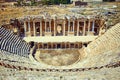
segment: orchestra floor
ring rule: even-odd
[[[73,64],[77,61],[79,60],[80,56],[80,54],[78,50],[77,49],[63,50],[59,49],[61,50],[57,49],[59,50],[41,50],[36,53],[35,56],[36,59],[41,62],[41,61],[45,63],[46,64],[56,66],[65,66]]]

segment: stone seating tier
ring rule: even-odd
[[[0,34],[1,38],[0,42],[1,46],[0,49],[3,50],[16,54],[26,57],[28,57],[28,56],[30,52],[30,45],[24,41],[19,37],[16,35],[14,35],[11,31],[4,29],[6,28],[0,27]]]
[[[117,24],[110,29],[103,35],[98,38],[94,41],[89,44],[87,48],[88,51],[89,49],[89,52],[87,53],[96,54],[106,52],[110,50],[112,50],[116,48],[119,48],[120,46],[120,23]]]

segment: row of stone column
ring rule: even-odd
[[[70,22],[71,22],[69,19],[68,24],[68,34],[69,36],[69,32],[73,32],[74,34],[75,25],[75,21],[72,21],[73,25],[72,26],[72,31],[70,31],[70,25],[71,27]],[[47,32],[47,22],[49,22],[49,28],[50,28],[48,32],[51,32],[51,26],[52,28],[51,24],[51,20],[49,21],[45,21],[45,32]],[[84,21],[84,25],[83,29],[82,33],[83,31],[83,36],[85,36],[86,28],[86,21]],[[35,21],[33,21],[34,37],[35,35],[36,37],[36,30]],[[66,23],[64,20],[63,25],[63,36],[65,36],[65,29]],[[80,23],[79,25],[80,21],[78,21],[77,26],[77,37],[79,34],[79,29]],[[54,36],[56,36],[56,23],[54,19]],[[93,19],[92,26],[92,32],[94,32],[95,25],[95,21]],[[24,32],[26,37],[26,31],[27,33],[26,28],[27,26],[25,20],[24,23]],[[42,36],[42,21],[40,21],[40,36]],[[88,26],[88,30],[87,30],[89,33],[90,29],[91,21],[89,19]],[[30,33],[31,32],[30,29],[30,23],[28,20],[28,32]]]
[[[64,43],[66,42],[62,43],[38,43],[37,45],[37,49],[55,49],[59,48],[63,49],[70,48],[82,48],[82,44],[83,46],[82,42],[70,43],[68,42]]]

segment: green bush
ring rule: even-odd
[[[69,4],[70,2],[70,0],[42,0],[42,4],[46,5],[50,5],[59,4]]]

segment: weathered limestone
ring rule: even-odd
[[[30,37],[31,35],[31,31],[30,26],[30,22],[28,22],[28,28]]]
[[[24,20],[24,32],[26,38],[26,22]]]
[[[104,34],[99,37],[99,38],[94,41],[90,43],[86,49],[87,50],[89,50],[88,53],[93,54],[97,54],[106,52],[110,50],[112,50],[116,48],[119,48],[120,46],[120,33],[119,35],[120,31],[120,23],[117,24],[110,29]]]
[[[89,18],[88,23],[88,34],[90,31],[90,22],[91,22]]]
[[[33,20],[33,24],[34,32],[34,36],[36,36],[36,29],[35,22]]]
[[[93,19],[92,28],[92,32],[94,32],[95,22]]]
[[[44,35],[51,36],[67,36],[65,35],[70,36],[86,36],[87,33],[89,37],[90,36],[92,35],[93,37],[95,32],[98,36],[99,28],[102,26],[95,27],[96,25],[95,26],[96,22],[94,21],[98,19],[94,18],[90,18],[92,17],[86,18],[77,17],[73,16],[74,17],[70,16],[64,16],[64,18],[61,18],[57,17],[59,18],[54,17],[54,18],[49,16],[49,17],[42,16],[39,18],[30,16],[27,18],[22,19],[24,20],[24,32],[27,38],[27,36],[37,36],[36,35],[36,30],[37,32],[36,26],[38,27],[38,24],[36,25],[36,22],[39,23],[40,27],[39,25],[40,29],[39,27],[40,31],[39,29],[40,36],[46,36]],[[57,35],[57,26],[60,25],[61,27],[61,34]],[[26,27],[27,29],[28,27],[27,31],[28,30],[26,33]],[[91,24],[92,20],[93,22],[91,26]],[[84,26],[82,29],[83,24]],[[42,18],[43,17],[45,18]],[[26,24],[27,23],[29,24]],[[96,28],[98,29],[95,29]],[[90,31],[91,30],[93,31]],[[27,35],[26,34],[27,32]]]
[[[64,21],[63,31],[64,29],[63,33],[63,36],[65,36],[65,26],[66,22]]]
[[[86,26],[86,19],[84,22],[83,34],[83,36],[85,36],[85,32],[86,28],[85,30]]]

